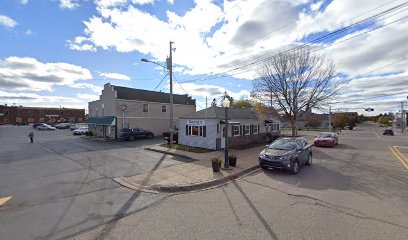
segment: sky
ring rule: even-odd
[[[302,44],[309,44],[318,54],[334,60],[338,74],[336,78],[344,79],[348,84],[330,105],[334,111],[356,111],[370,115],[388,112],[398,112],[401,100],[407,103],[408,89],[408,4],[400,0],[200,0],[1,0],[0,8],[0,104],[34,106],[87,108],[87,102],[98,99],[104,84],[109,83],[120,86],[169,92],[169,79],[164,69],[156,64],[139,61],[145,58],[163,65],[169,53],[169,42],[173,41],[174,93],[187,94],[197,99],[197,110],[205,108],[205,98],[219,100],[226,90],[234,99],[249,98],[252,88],[252,81],[256,76],[256,68],[261,65],[252,63]],[[324,36],[350,25],[347,31],[338,32],[329,38]],[[355,23],[383,12],[381,16],[359,24]],[[365,108],[375,108],[373,113],[364,112]]]

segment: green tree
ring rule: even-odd
[[[216,107],[217,105],[217,101],[214,97],[211,104],[211,107]]]

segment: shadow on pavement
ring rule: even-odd
[[[256,215],[271,237],[272,239],[276,239],[277,240],[278,238],[276,234],[272,229],[267,222],[263,217],[249,198],[235,180],[233,183],[233,184],[242,195]]]
[[[139,196],[141,193],[141,191],[136,191],[125,203],[116,213],[113,220],[104,227],[99,236],[96,237],[96,240],[102,239],[106,239],[105,238],[115,226],[117,222],[120,218],[122,218],[127,215],[127,212],[130,208],[134,202]],[[161,158],[151,170],[142,183],[142,185],[144,185],[148,182],[152,175],[154,170],[157,170],[165,158],[166,158],[167,154],[163,154]]]

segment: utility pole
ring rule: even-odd
[[[332,124],[331,109],[331,105],[329,108],[329,129],[331,133],[332,131]]]
[[[173,81],[172,65],[172,53],[173,49],[172,46],[173,42],[171,40],[169,44],[170,50],[169,57],[167,60],[167,69],[169,70],[170,78],[170,148],[172,148],[173,144],[173,124],[174,126],[173,119]]]

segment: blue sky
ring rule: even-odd
[[[182,94],[188,93],[198,100],[198,109],[204,108],[205,95],[210,99],[220,97],[223,91],[227,91],[235,98],[247,98],[252,90],[251,79],[255,78],[255,68],[232,76],[207,79],[211,74],[227,71],[235,67],[288,48],[294,44],[306,43],[354,22],[402,3],[404,1],[367,1],[337,0],[329,1],[285,0],[274,1],[268,0],[103,0],[2,0],[0,4],[0,37],[2,46],[0,50],[0,103],[36,106],[86,107],[88,101],[96,99],[103,84],[108,82],[117,85],[153,90],[163,77],[164,71],[153,64],[141,62],[140,58],[148,58],[164,64],[170,40],[175,42],[174,62],[175,72],[175,92]],[[396,44],[401,44],[408,34],[400,32],[408,25],[406,21],[400,21],[394,24],[354,39],[336,44],[320,52],[333,59],[341,76],[351,80],[350,87],[339,99],[345,102],[332,106],[360,110],[368,104],[377,106],[379,112],[395,111],[398,106],[395,102],[404,98],[405,92],[400,89],[407,85],[407,73],[403,63],[392,64],[407,56],[407,45],[395,49]],[[315,46],[326,46],[367,30],[373,26],[380,26],[406,15],[403,8],[400,13],[375,21],[371,24],[360,25],[333,38],[317,42]],[[351,105],[347,103],[353,95],[369,99]],[[167,79],[156,89],[168,91]],[[396,82],[390,86],[381,84],[391,80]],[[380,84],[371,85],[374,80]],[[378,68],[382,71],[373,71]]]

